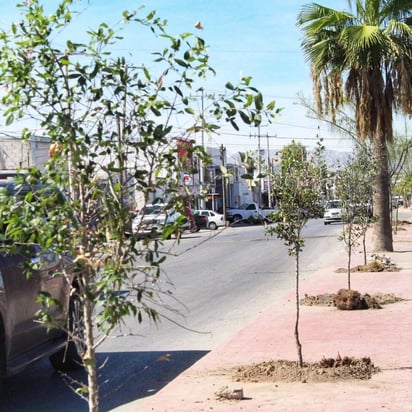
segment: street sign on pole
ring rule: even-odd
[[[183,184],[187,186],[191,184],[192,183],[192,179],[190,175],[188,174],[184,174],[183,177]]]

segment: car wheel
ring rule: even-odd
[[[210,222],[209,225],[209,229],[212,230],[216,230],[217,228],[217,224],[214,222]]]
[[[242,216],[238,214],[237,214],[233,216],[233,221],[236,222],[240,221],[242,218]]]
[[[71,334],[79,338],[79,340],[71,338],[68,334],[66,345],[57,352],[49,357],[50,362],[55,369],[61,371],[66,371],[78,369],[83,367],[83,363],[81,354],[84,352],[84,346],[83,342],[84,338],[84,326],[82,308],[79,296],[75,294],[70,298],[69,311],[69,327]]]

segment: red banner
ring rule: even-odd
[[[177,145],[178,159],[184,169],[192,167],[193,163],[192,156],[192,148],[193,144],[191,140],[181,139],[177,139]]]

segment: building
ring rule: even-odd
[[[239,163],[226,163],[226,155],[223,147],[217,148],[209,147],[205,149],[211,158],[211,163],[200,172],[200,163],[195,159],[193,172],[189,175],[183,171],[182,182],[190,194],[192,206],[196,208],[205,208],[218,211],[222,211],[224,207],[235,207],[245,202],[257,201],[257,189],[241,176],[244,174],[244,167]],[[19,169],[25,169],[33,166],[43,170],[45,163],[49,160],[50,138],[42,136],[32,136],[29,141],[23,141],[20,136],[15,136],[0,133],[0,170],[13,172]],[[126,166],[129,170],[135,167],[144,167],[143,160],[139,158],[133,150],[129,150]],[[144,200],[143,194],[135,193],[131,202],[132,209],[138,207]],[[102,164],[113,160],[108,155],[95,160]],[[222,172],[221,165],[225,165],[229,176],[224,179]],[[104,173],[99,173],[100,180],[105,181]],[[153,197],[161,196],[161,193],[153,193]]]
[[[28,141],[23,141],[20,136],[16,137],[4,133],[0,133],[0,170],[9,171],[20,169],[24,169],[30,167],[35,166],[42,170],[44,169],[44,164],[49,158],[50,139],[48,137],[38,136],[34,136]]]

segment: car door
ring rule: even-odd
[[[258,215],[258,210],[256,208],[255,204],[251,204],[249,205],[248,205],[246,209],[248,212],[248,216],[250,216],[257,217]]]
[[[67,289],[64,276],[56,276],[60,268],[60,261],[57,255],[52,252],[41,253],[39,246],[33,245],[30,249],[30,257],[19,254],[9,253],[0,255],[0,266],[6,293],[7,304],[6,309],[6,318],[10,350],[8,357],[12,359],[27,352],[61,332],[53,331],[48,332],[45,326],[36,320],[36,313],[42,306],[37,300],[40,291],[48,292],[54,297],[61,299]],[[28,276],[24,267],[24,262],[29,259],[39,267]],[[62,311],[54,306],[51,310],[52,316]]]

